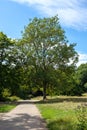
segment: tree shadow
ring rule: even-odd
[[[71,122],[73,121],[70,120],[59,119],[52,121],[48,123],[48,126],[49,130],[77,130],[77,125]]]
[[[86,98],[82,97],[70,97],[72,98],[68,97],[69,98],[65,97],[66,98],[57,97],[59,98],[52,99],[48,99],[44,101],[43,100],[35,102],[32,103],[36,103],[37,105],[37,103],[42,104],[51,103],[49,104],[53,103],[57,103],[60,102],[58,103],[63,102],[70,102],[81,103],[79,102],[83,103],[87,103],[87,98],[85,97]]]
[[[27,114],[16,114],[15,117],[11,117],[7,114],[3,116],[0,120],[0,130],[45,130],[45,121],[36,115],[37,116],[31,116]]]

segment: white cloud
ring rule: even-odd
[[[87,54],[79,53],[78,52],[79,56],[79,62],[77,63],[77,67],[78,66],[84,63],[87,63]]]
[[[83,30],[87,30],[87,5],[86,7],[87,3],[87,0],[10,0],[13,1],[18,2],[24,4],[24,3],[30,6],[34,6],[34,8],[36,8],[39,12],[48,16],[52,16],[58,14],[60,19],[60,23],[65,26],[74,28],[75,29]]]

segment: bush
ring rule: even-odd
[[[10,99],[9,100],[13,102],[20,100],[20,98],[16,96],[12,96],[8,98]]]
[[[9,90],[10,89],[5,88],[5,90],[4,88],[1,94],[2,96],[2,100],[8,100],[8,98],[9,98],[11,94]]]
[[[76,113],[78,121],[78,130],[87,130],[87,104],[81,104],[81,106],[78,106],[76,110]]]

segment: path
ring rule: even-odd
[[[46,125],[42,118],[41,117],[40,113],[37,108],[33,103],[27,104],[29,103],[26,103],[18,105],[15,109],[14,109],[8,113],[7,112],[4,116],[0,117],[1,118],[0,121],[0,130],[47,130]]]

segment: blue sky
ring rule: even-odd
[[[21,36],[21,31],[23,31],[25,26],[29,23],[29,18],[39,17],[43,18],[44,17],[49,17],[58,14],[62,28],[65,30],[67,38],[69,41],[69,43],[77,43],[77,45],[75,48],[78,53],[79,53],[79,61],[78,65],[80,65],[82,63],[86,63],[87,61],[87,0],[0,0],[0,31],[3,31],[8,37],[15,38],[20,38]]]

